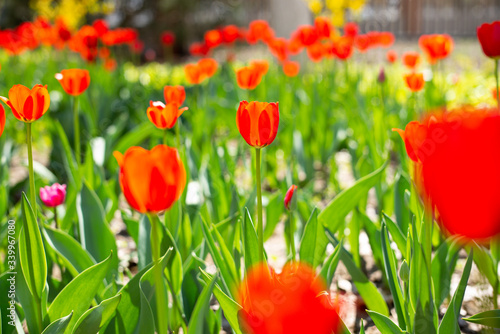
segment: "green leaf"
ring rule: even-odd
[[[136,127],[131,131],[127,132],[124,136],[123,135],[117,143],[114,150],[121,152],[125,151],[130,147],[139,145],[143,141],[147,138],[151,136],[155,129],[153,125],[149,122],[143,122],[142,124]]]
[[[455,333],[460,334],[460,327],[458,321],[463,300],[468,281],[472,266],[473,258],[472,249],[467,261],[459,284],[453,296],[449,306],[446,312],[438,329],[438,334],[451,334]]]
[[[498,309],[496,310],[491,310],[479,313],[472,316],[468,318],[463,318],[463,320],[473,323],[474,323],[495,328],[500,328],[500,310]]]
[[[43,231],[48,244],[52,247],[63,260],[66,267],[71,273],[73,276],[77,276],[81,272],[95,264],[86,250],[85,251],[76,240],[66,233],[57,229],[54,229],[46,225]]]
[[[56,320],[46,327],[42,334],[60,334],[65,332],[68,326],[69,325],[73,315],[72,311],[70,314],[66,316]]]
[[[340,251],[340,258],[346,267],[359,293],[368,307],[368,308],[372,310],[388,316],[389,314],[389,310],[383,297],[376,287],[355,264],[352,257],[343,246]],[[331,232],[327,229],[327,233],[328,237],[334,246],[338,246],[339,242],[335,238]]]
[[[227,292],[231,297],[233,291],[238,285],[238,275],[231,268],[235,268],[234,263],[232,256],[228,257],[224,257],[229,253],[225,251],[223,253],[216,245],[209,226],[203,217],[201,217],[202,223],[202,227],[203,233],[211,255],[217,267],[221,273],[222,281],[224,284],[226,294]],[[227,249],[226,243],[218,244],[221,248],[225,247]]]
[[[407,242],[405,234],[401,231],[400,227],[393,222],[391,218],[384,213],[383,214],[382,221],[386,223],[387,228],[390,233],[392,238],[396,244],[402,255],[404,259],[405,258],[407,253],[406,246]]]
[[[80,318],[75,325],[74,330],[72,334],[77,334],[98,333],[103,326],[113,317],[118,306],[121,300],[121,294],[117,294],[117,295],[111,298],[107,299],[103,301],[98,305],[90,309],[83,314]]]
[[[268,204],[266,206],[266,224],[264,228],[264,241],[271,237],[276,227],[280,220],[280,216],[282,215],[284,210],[283,196],[279,193],[271,197]]]
[[[235,334],[242,334],[241,330],[239,326],[238,316],[238,312],[242,309],[242,307],[221,290],[218,284],[216,284],[213,292],[219,303],[219,304],[224,312],[224,316],[230,325]],[[211,276],[200,268],[202,278],[207,285],[212,280]]]
[[[460,244],[456,238],[450,237],[438,247],[432,260],[431,269],[433,284],[433,297],[437,305],[441,305],[450,294],[450,289],[451,277],[457,261],[460,248]]]
[[[337,267],[340,260],[340,251],[343,246],[343,240],[340,241],[340,242],[335,248],[333,252],[329,257],[324,264],[318,277],[320,277],[326,282],[326,286],[331,286],[334,275]]]
[[[381,333],[382,334],[397,334],[401,333],[402,334],[407,332],[405,331],[404,331],[390,319],[387,316],[374,311],[367,310],[368,313],[374,322],[377,328]]]
[[[26,279],[27,285],[32,295],[36,296],[41,301],[47,278],[47,265],[44,247],[39,227],[35,217],[34,212],[24,192],[22,193],[22,206],[23,228],[21,232],[19,246],[19,255],[21,267]],[[71,312],[68,312],[63,315],[69,314]]]
[[[323,225],[318,223],[318,215],[317,210],[318,209],[314,208],[308,221],[304,229],[304,233],[302,239],[300,243],[300,248],[299,252],[300,260],[310,264],[312,268],[316,268],[320,263],[324,255],[328,241],[328,240],[325,234]]]
[[[117,248],[115,238],[105,218],[105,213],[101,203],[96,193],[92,190],[84,183],[80,192],[77,197],[77,212],[80,228],[80,234],[82,247],[87,250],[96,262],[103,261],[108,255],[110,251],[117,255]],[[106,277],[111,280],[113,276],[117,274],[118,258],[116,255],[112,260],[111,269]]]
[[[498,287],[497,283],[499,279],[497,273],[497,272],[492,255],[482,246],[474,242],[473,244],[474,254],[474,261],[482,275],[485,275],[492,287]]]
[[[107,259],[85,270],[71,281],[56,297],[50,306],[47,315],[49,320],[53,321],[73,311],[74,315],[71,321],[69,328],[73,328],[74,324],[78,321],[79,317],[88,309],[99,289],[103,285],[103,281],[110,268],[112,263],[113,253],[111,253]]]
[[[139,221],[138,238],[139,243],[137,244],[138,262],[138,267],[140,271],[152,262],[151,243],[151,224],[147,215],[142,215]]]
[[[318,216],[319,222],[327,227],[333,233],[337,232],[347,214],[355,208],[362,199],[366,198],[368,191],[373,187],[378,184],[381,176],[389,161],[386,161],[380,168],[356,181],[356,183],[351,187],[343,191],[332,200]]]
[[[399,326],[406,329],[405,314],[407,311],[404,306],[404,301],[402,292],[401,288],[396,271],[395,255],[390,247],[390,242],[385,223],[383,223],[381,233],[382,245],[382,249],[384,260],[385,273],[394,302],[395,307],[398,319]]]
[[[254,265],[260,264],[259,248],[258,237],[251,217],[249,212],[247,208],[245,208],[242,223],[242,232],[243,252],[246,271],[250,270]]]
[[[81,179],[73,152],[65,132],[62,126],[58,121],[54,121],[53,125],[56,131],[56,136],[61,141],[64,152],[63,157],[65,166],[67,171],[72,177],[69,178],[70,184],[74,186],[77,190],[81,185]]]
[[[208,317],[207,313],[211,312],[210,307],[210,298],[212,294],[216,280],[216,276],[214,276],[209,283],[205,286],[200,295],[196,304],[189,323],[188,328],[188,334],[202,334],[206,333],[204,329],[204,325],[205,321]]]

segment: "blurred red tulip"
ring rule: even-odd
[[[326,334],[338,333],[340,322],[338,303],[333,304],[325,283],[320,279],[315,279],[315,271],[307,265],[302,263],[287,263],[280,274],[276,273],[265,264],[261,264],[249,270],[244,280],[240,286],[237,301],[243,308],[238,315],[242,322],[242,326],[245,333],[258,334],[294,334],[303,333]]]
[[[319,37],[316,29],[314,26],[306,25],[301,25],[295,32],[291,38],[299,42],[303,47],[307,47],[312,45],[316,43],[317,42]]]
[[[417,52],[409,51],[411,52],[405,52],[402,56],[402,61],[405,66],[410,69],[414,69],[419,65],[420,61],[420,54]]]
[[[398,57],[396,51],[392,50],[388,50],[386,54],[386,58],[389,63],[394,63],[396,62]]]
[[[4,108],[1,104],[0,107],[0,138],[5,128],[6,120],[6,116]]]
[[[292,61],[287,61],[282,64],[283,69],[284,74],[289,77],[293,77],[297,76],[300,70],[300,65],[298,62]]]
[[[477,36],[482,48],[485,55],[491,58],[498,59],[500,58],[500,21],[495,21],[490,24],[486,23],[477,28]]]
[[[292,200],[294,199],[294,194],[297,189],[297,187],[296,185],[292,185],[288,190],[285,195],[284,200],[284,205],[287,210],[289,210],[293,209],[293,204]]]
[[[449,35],[443,34],[434,34],[432,35],[424,35],[419,38],[419,45],[426,55],[430,63],[433,64],[440,60],[445,58],[449,56],[453,49],[454,44],[453,39]]]
[[[430,200],[431,208],[437,208],[438,220],[449,233],[479,240],[497,236],[500,232],[500,172],[500,155],[495,153],[500,145],[500,116],[497,109],[482,109],[476,110],[462,109],[441,113],[431,114],[421,122],[414,121],[409,123],[404,130],[398,130],[405,143],[408,155],[420,170],[416,177],[424,196]]]
[[[285,61],[288,57],[288,43],[286,39],[282,38],[273,38],[268,44],[269,49],[271,53],[272,54],[281,62]]]
[[[318,42],[314,44],[307,47],[307,54],[310,60],[314,62],[320,62],[323,57],[325,53],[325,48],[324,48],[322,43]]]
[[[208,55],[210,51],[210,50],[206,44],[204,43],[198,42],[194,42],[196,43],[192,43],[189,48],[189,51],[192,56],[199,56],[203,57]]]
[[[417,92],[423,89],[424,85],[424,81],[423,74],[421,73],[417,73],[414,72],[404,75],[404,79],[407,86],[412,92]]]
[[[334,42],[332,50],[334,54],[338,59],[342,60],[346,60],[350,58],[352,56],[353,52],[353,41],[351,38],[347,37],[339,37],[334,40]]]
[[[47,86],[43,86],[37,83],[31,90],[23,85],[14,85],[9,91],[9,99],[0,96],[0,100],[10,107],[14,115],[17,119],[26,123],[30,123],[37,120],[45,114],[49,107],[50,103],[50,97],[47,90]]]
[[[179,106],[181,106],[184,102],[186,97],[185,88],[182,86],[179,85],[175,86],[165,86],[164,89],[164,97],[165,101],[167,104],[171,103],[175,103]]]
[[[181,108],[179,110],[179,104],[175,102],[169,103],[166,105],[159,101],[150,101],[150,105],[147,110],[147,114],[148,118],[157,128],[162,129],[170,129],[174,127],[178,118],[181,116],[184,111],[188,109],[187,107]]]
[[[205,58],[200,60],[194,64],[189,64],[185,65],[184,69],[187,81],[192,84],[198,84],[214,75],[217,70],[218,66],[217,62],[211,58]]]
[[[229,44],[233,43],[242,37],[242,34],[241,29],[234,25],[227,25],[221,29],[222,36],[223,40],[224,43]]]
[[[362,53],[366,52],[372,45],[371,42],[372,42],[369,36],[367,35],[357,35],[354,40],[354,44],[358,51]]]
[[[215,29],[205,32],[204,36],[204,40],[205,44],[209,49],[218,47],[219,46],[224,42],[223,36],[220,30],[216,29]]]
[[[348,37],[354,38],[355,37],[359,34],[359,28],[357,24],[352,22],[348,22],[350,23],[346,23],[343,28],[344,30],[344,35]]]
[[[212,77],[216,72],[218,67],[218,64],[216,60],[212,58],[205,58],[198,61],[198,65],[200,68],[203,74],[208,78]]]
[[[120,167],[120,173],[119,178],[122,191],[130,206],[141,213],[157,213],[169,209],[180,197],[184,190],[186,183],[186,174],[183,163],[176,149],[163,145],[158,145],[150,151],[140,147],[132,147],[127,150],[124,155],[115,150],[114,155]]]
[[[258,42],[258,41],[262,41],[266,43],[274,38],[274,31],[270,27],[268,22],[264,20],[255,20],[250,23],[249,28],[246,35],[247,42],[250,44],[254,44]]]
[[[78,69],[65,69],[55,75],[55,77],[59,82],[66,93],[75,96],[82,94],[88,87],[90,83],[90,76],[88,70]]]
[[[334,30],[330,20],[328,18],[322,17],[316,17],[314,23],[315,28],[319,39],[329,39]]]
[[[265,147],[273,142],[277,134],[279,123],[279,108],[278,103],[256,102],[241,101],[237,113],[236,120],[237,126],[241,135],[250,146],[257,148]]]
[[[250,65],[242,68],[236,71],[237,82],[238,86],[242,89],[247,89],[252,90],[256,88],[260,83],[264,75],[267,73],[269,66],[268,62],[264,60],[253,60]]]
[[[175,35],[173,32],[169,31],[165,31],[161,34],[160,39],[161,43],[165,46],[172,46],[175,42]]]

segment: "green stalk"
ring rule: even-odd
[[[180,130],[180,122],[181,121],[177,120],[177,124],[176,124],[175,128],[177,143],[177,148],[180,154],[181,147]]]
[[[155,214],[148,214],[148,218],[149,218],[152,229],[151,231],[153,264],[156,265],[156,270],[154,270],[155,290],[156,297],[157,315],[158,325],[157,332],[160,334],[164,334],[168,333],[168,324],[167,320],[168,312],[168,308],[166,304],[163,278],[162,269],[161,265],[159,263],[161,250],[160,249],[160,241],[159,226],[160,222],[158,218]]]
[[[78,108],[78,100],[76,96],[75,96],[73,100],[74,126],[74,134],[75,152],[75,156],[77,164],[80,168],[81,159],[81,155],[80,134],[79,115]]]
[[[29,168],[29,177],[31,206],[32,205],[35,216],[35,220],[37,220],[37,209],[36,202],[35,183],[33,163],[32,142],[32,127],[31,129],[32,124],[30,123],[26,123],[27,133],[28,160]]]
[[[293,214],[292,210],[289,210],[289,235],[291,251],[292,258],[292,262],[294,262],[296,258],[296,252],[294,236],[294,229]]]
[[[167,145],[167,129],[164,129],[163,132],[163,145]]]
[[[54,217],[55,226],[57,229],[58,225],[57,212],[57,207],[55,207],[57,206],[53,207]]]
[[[495,59],[495,72],[496,86],[496,90],[497,104],[500,110],[500,100],[499,83],[499,72],[498,74],[499,60],[497,59]]]
[[[259,251],[259,258],[260,262],[264,262],[264,240],[263,229],[262,206],[262,196],[261,191],[262,193],[261,184],[261,149],[256,147],[256,175],[257,197],[257,202],[258,224],[258,229]]]

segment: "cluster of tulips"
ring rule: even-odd
[[[38,218],[37,193],[45,207],[55,208],[65,202],[67,186],[57,183],[37,190],[34,175],[32,140],[32,125],[50,109],[50,96],[47,87],[39,83],[32,88],[16,84],[1,101],[9,108],[16,119],[26,124],[30,200],[23,196],[23,231],[19,243],[37,244],[37,249],[27,253],[26,246],[21,245],[20,263],[33,304],[25,314],[30,332],[42,332],[62,328],[62,332],[85,332],[83,328],[119,332],[125,316],[136,317],[138,333],[170,333],[182,328],[184,333],[216,333],[219,329],[208,306],[213,292],[230,325],[236,333],[255,334],[313,333],[318,334],[349,333],[342,320],[342,298],[331,294],[328,286],[340,259],[351,269],[356,266],[343,245],[314,213],[305,227],[300,246],[295,246],[296,234],[293,212],[300,188],[290,183],[282,204],[290,213],[287,223],[289,254],[287,263],[280,271],[269,265],[264,243],[264,217],[262,187],[262,150],[273,143],[279,134],[280,112],[279,102],[240,101],[235,111],[235,125],[243,139],[255,152],[254,178],[256,193],[256,224],[254,228],[249,210],[243,213],[242,232],[235,233],[242,243],[238,249],[228,249],[218,229],[222,225],[203,223],[204,244],[220,272],[210,275],[195,265],[204,261],[193,251],[190,258],[197,271],[196,278],[205,284],[188,321],[174,288],[175,275],[183,275],[183,267],[173,267],[178,247],[165,223],[171,213],[178,216],[178,226],[184,223],[182,198],[189,180],[189,172],[186,168],[186,142],[177,120],[187,111],[185,87],[169,85],[163,88],[164,101],[153,101],[143,107],[149,121],[164,132],[163,143],[151,145],[151,149],[134,146],[113,153],[119,167],[118,180],[121,191],[130,207],[148,221],[151,263],[144,267],[141,276],[118,289],[114,286],[100,296],[96,305],[93,294],[83,310],[61,300],[76,296],[65,289],[48,305],[46,252],[44,244],[50,239],[47,226]],[[416,217],[407,231],[394,224],[387,215],[383,217],[379,234],[384,270],[395,305],[397,324],[390,317],[384,300],[359,268],[350,272],[363,296],[376,296],[366,302],[376,326],[384,333],[456,333],[464,293],[476,249],[483,250],[479,244],[497,245],[496,237],[500,234],[500,156],[496,153],[500,144],[500,114],[497,108],[463,108],[456,110],[438,110],[411,122],[403,130],[395,129],[403,140],[411,173],[410,206]],[[243,40],[252,45],[262,40],[281,64],[287,77],[297,76],[301,67],[289,58],[305,49],[312,62],[333,57],[345,61],[350,58],[355,48],[362,53],[374,47],[390,47],[394,41],[393,34],[382,32],[360,33],[356,24],[347,24],[342,35],[337,35],[327,19],[316,18],[314,25],[299,27],[290,39],[276,38],[267,21],[253,21],[247,30],[229,26],[206,32],[204,42],[192,45],[191,54],[204,56],[198,61],[184,66],[185,80],[192,85],[198,85],[214,76],[218,68],[217,60],[205,57],[215,48]],[[14,54],[44,43],[57,46],[66,44],[89,61],[101,52],[99,43],[106,47],[137,42],[137,32],[127,29],[108,30],[104,21],[97,21],[73,34],[60,22],[53,26],[39,20],[12,32],[1,32],[12,40],[16,34],[28,37],[1,45]],[[470,250],[463,277],[440,324],[436,305],[445,298],[435,292],[434,276],[433,237],[435,229],[458,244],[455,254],[451,247],[437,253],[445,257],[457,256],[460,246]],[[65,69],[54,75],[73,102],[75,174],[82,179],[86,162],[81,152],[78,98],[91,85],[89,71],[82,69]],[[360,179],[354,187],[342,193],[322,212],[331,220],[342,219],[358,204],[352,201],[376,185],[385,166]],[[427,35],[420,38],[419,44],[428,62],[433,65],[449,56],[453,48],[453,40],[448,35]],[[485,55],[494,60],[498,94],[498,62],[500,58],[500,21],[478,27],[477,34]],[[266,60],[254,60],[249,65],[236,70],[236,82],[241,89],[252,90],[258,86],[270,68]],[[411,71],[403,77],[405,84],[414,93],[424,89],[424,75],[416,70],[422,58],[416,51],[402,54],[402,62]],[[97,291],[107,277],[105,272],[94,284],[91,279],[98,266],[107,264],[106,260],[78,273],[68,287],[91,281]],[[316,269],[317,259],[325,249],[314,248],[323,238],[335,245],[335,249],[318,273]],[[500,317],[497,310],[468,320],[499,328]],[[233,261],[233,251],[243,253],[244,279],[239,278],[240,264]],[[398,260],[390,245],[389,232],[401,253],[401,267],[396,275]],[[176,148],[167,144],[167,132],[176,125]],[[0,105],[0,137],[6,124],[5,108]],[[389,49],[386,60],[393,64],[399,56]],[[168,34],[161,37],[165,45],[171,45],[175,37]],[[497,276],[493,303],[497,308],[498,280]],[[372,308],[381,298],[383,306]],[[57,210],[54,209],[54,220],[57,227]],[[135,306],[119,309],[119,304]],[[137,294],[131,302],[132,288]],[[348,209],[343,218],[339,213]]]

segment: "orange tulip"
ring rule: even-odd
[[[6,116],[5,111],[2,105],[0,105],[0,138],[4,130],[6,122]]]
[[[77,96],[81,94],[88,88],[90,81],[90,76],[88,70],[76,69],[66,69],[55,75],[55,78],[59,81],[65,92],[73,96]]]
[[[262,77],[263,76],[267,73],[269,68],[269,64],[268,61],[264,60],[254,60],[250,61],[250,66],[254,68],[261,73]]]
[[[405,66],[410,69],[415,69],[418,65],[420,62],[420,54],[417,52],[409,51],[411,52],[405,52],[402,57],[402,61]]]
[[[179,110],[179,105],[175,102],[169,103],[166,105],[159,101],[154,102],[150,100],[150,105],[147,110],[147,115],[149,119],[157,128],[162,129],[171,129],[176,123],[177,119],[181,116],[184,111],[188,109],[187,107],[181,108]]]
[[[283,71],[287,77],[293,77],[297,76],[300,70],[300,65],[298,62],[292,61],[287,61],[283,63]]]
[[[417,92],[423,89],[424,85],[424,81],[423,74],[421,73],[410,73],[405,75],[404,74],[404,79],[407,86],[412,92]]]
[[[37,83],[31,90],[23,85],[14,85],[9,91],[9,99],[0,96],[0,98],[6,105],[10,107],[14,115],[17,119],[26,123],[30,123],[42,117],[48,109],[50,104],[50,97],[47,90],[47,86],[43,86]]]
[[[432,35],[424,35],[420,37],[419,42],[419,46],[424,52],[427,56],[430,63],[433,64],[442,59],[448,57],[452,50],[454,45],[453,40],[449,35],[443,34],[436,34]]]
[[[218,66],[218,65],[217,61],[211,58],[205,58],[198,61],[198,66],[200,67],[201,71],[205,76],[206,78],[210,78],[211,77],[216,73]]]
[[[115,151],[114,155],[120,167],[120,172],[119,179],[121,188],[124,195],[131,207],[142,213],[157,213],[169,209],[180,197],[184,190],[186,183],[186,172],[182,161],[176,149],[163,145],[158,145],[150,151],[140,147],[132,147],[127,150],[124,155],[119,152]]]
[[[258,148],[265,147],[273,142],[277,134],[279,123],[279,107],[278,103],[256,102],[241,101],[238,109],[236,118],[237,126],[241,135],[249,145]]]
[[[184,69],[186,78],[187,81],[192,84],[199,84],[206,79],[214,75],[217,70],[218,66],[217,62],[211,58],[206,58],[198,61],[198,63],[190,64],[185,65]]]
[[[398,57],[396,51],[392,50],[388,50],[386,54],[386,58],[389,63],[394,63],[396,62]]]
[[[186,95],[185,90],[183,86],[177,85],[179,86],[165,86],[164,89],[164,97],[165,101],[167,104],[171,103],[175,103],[179,105],[180,106],[184,103]]]
[[[261,81],[262,77],[259,71],[252,67],[248,66],[249,67],[244,67],[238,70],[237,70],[236,74],[237,82],[238,86],[242,89],[247,89],[252,90],[256,88]]]

